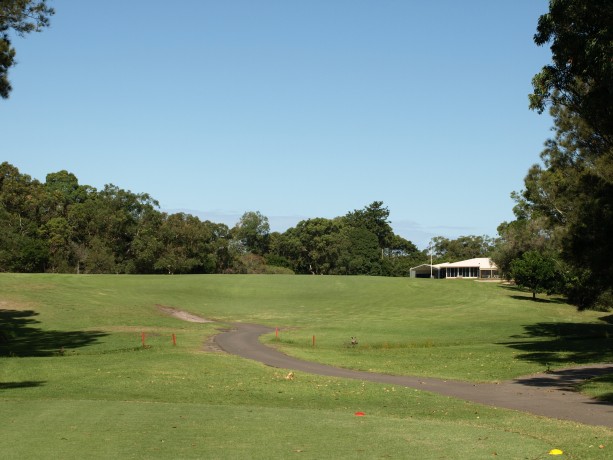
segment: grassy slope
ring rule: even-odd
[[[351,367],[391,372],[483,380],[501,379],[542,369],[546,362],[553,366],[586,360],[612,360],[607,324],[594,312],[581,313],[561,303],[535,303],[521,299],[521,294],[494,285],[465,282],[345,277],[223,276],[152,277],[0,275],[0,307],[19,327],[11,332],[12,348],[24,357],[6,357],[6,346],[0,350],[0,410],[4,421],[0,430],[0,450],[5,458],[37,458],[43,453],[64,458],[82,458],[84,450],[94,457],[176,458],[300,456],[308,458],[369,458],[385,456],[423,458],[490,458],[496,452],[499,458],[545,458],[549,449],[562,448],[570,458],[608,458],[608,451],[597,446],[611,442],[612,430],[577,425],[472,404],[414,390],[300,374],[293,380],[284,379],[285,372],[227,355],[201,352],[202,343],[219,325],[185,323],[158,313],[155,304],[172,306],[221,321],[252,321],[281,327],[281,340],[265,339],[298,356]],[[141,331],[146,331],[149,349],[140,348]],[[359,337],[359,347],[345,346],[351,335]],[[171,346],[170,334],[177,334],[178,347]],[[317,336],[317,347],[311,347],[312,334]],[[611,388],[600,381],[600,393]],[[366,412],[366,417],[354,417],[357,410]],[[565,334],[573,335],[573,340],[559,338]]]

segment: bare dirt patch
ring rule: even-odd
[[[211,336],[204,342],[202,347],[202,351],[212,353],[224,353],[224,352],[216,343],[214,339],[214,336]]]
[[[158,310],[175,318],[185,321],[197,323],[209,323],[214,321],[207,319],[203,318],[173,307],[166,306],[160,305],[156,305]]]
[[[0,310],[11,310],[20,311],[30,309],[32,308],[32,305],[28,303],[20,302],[9,300],[0,300]]]
[[[219,333],[209,337],[208,337],[206,341],[204,342],[202,347],[202,351],[206,352],[215,353],[225,353],[225,351],[218,345],[216,341],[216,337],[221,333],[226,333],[236,329],[233,329],[222,327],[215,328]]]

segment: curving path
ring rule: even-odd
[[[613,372],[613,364],[591,365],[544,374],[534,375],[496,384],[484,384],[442,379],[390,375],[351,370],[297,359],[284,354],[259,342],[259,336],[263,334],[273,332],[272,328],[253,324],[237,323],[234,329],[215,336],[214,341],[223,351],[260,362],[272,367],[281,368],[321,375],[362,380],[420,389],[458,398],[482,404],[517,410],[548,417],[613,428],[613,404],[597,401],[574,391],[572,386],[584,379]]]

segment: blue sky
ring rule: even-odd
[[[233,225],[244,211],[259,211],[269,218],[273,230],[282,231],[305,218],[339,216],[377,200],[388,206],[394,231],[424,249],[432,236],[495,235],[498,224],[513,218],[510,192],[521,189],[527,169],[538,160],[544,142],[550,135],[551,119],[527,109],[532,76],[550,61],[550,49],[537,47],[532,40],[539,16],[548,10],[547,0],[490,1],[336,0],[159,0],[50,1],[57,10],[49,30],[14,40],[19,64],[9,72],[14,89],[9,100],[0,100],[1,160],[44,182],[47,173],[68,169],[83,183],[101,189],[107,182],[135,192],[147,192],[160,202],[161,210],[190,212],[202,218]]]

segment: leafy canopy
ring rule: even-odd
[[[529,289],[533,294],[533,298],[536,298],[536,294],[542,292],[549,292],[555,288],[558,282],[559,277],[554,260],[546,257],[535,251],[528,251],[522,255],[522,257],[513,261],[511,265],[511,273],[517,285]]]
[[[548,13],[540,16],[534,40],[538,46],[550,44],[553,59],[533,79],[534,92],[530,96],[530,108],[543,112],[548,106],[554,121],[554,137],[546,141],[541,157],[542,163],[531,167],[524,181],[526,190],[514,195],[517,205],[514,210],[517,221],[500,226],[502,239],[496,257],[506,272],[511,260],[530,250],[556,255],[563,263],[566,282],[563,290],[571,302],[582,308],[602,307],[612,303],[613,293],[613,244],[610,236],[613,232],[613,3],[609,0],[550,0]]]
[[[541,46],[551,42],[552,63],[544,66],[533,80],[534,93],[530,95],[530,107],[542,113],[547,105],[561,105],[566,106],[586,120],[597,133],[608,138],[610,144],[613,139],[613,3],[609,0],[550,0],[549,12],[539,18],[537,32],[534,37],[535,44]]]

